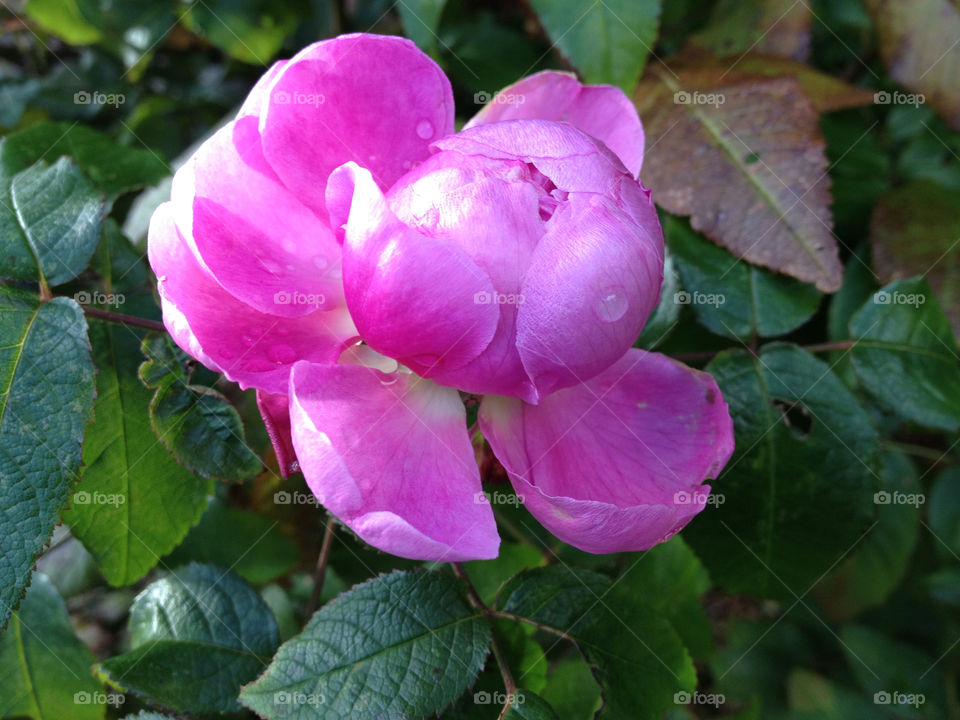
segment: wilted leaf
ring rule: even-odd
[[[817,285],[822,291],[833,292],[841,286],[842,268],[831,226],[829,179],[817,112],[797,81],[790,77],[764,77],[725,71],[721,66],[685,66],[681,63],[669,68],[651,67],[633,94],[645,126],[648,147],[642,172],[645,184],[655,189],[655,200],[670,213],[691,216],[691,225],[741,258]]]
[[[960,130],[960,94],[957,83],[960,70],[960,9],[948,0],[914,0],[910,3],[899,0],[864,0],[876,24],[880,52],[892,76],[897,82],[914,91],[925,95],[925,100],[934,106],[949,124]]]
[[[960,193],[948,190],[935,183],[918,181],[897,189],[881,197],[874,208],[870,229],[873,266],[883,284],[922,274],[929,282],[949,319],[955,335],[960,336]]]
[[[711,51],[720,56],[739,54],[753,50],[800,60],[806,59],[810,49],[813,13],[808,3],[795,0],[721,0],[716,5],[706,28],[690,38],[691,44]]]
[[[0,629],[4,626],[26,587],[34,560],[50,537],[72,492],[80,464],[84,430],[93,413],[94,371],[84,317],[76,303],[62,297],[42,304],[32,295],[0,285],[0,388],[5,388],[0,395]]]
[[[804,93],[810,100],[817,111],[823,113],[844,109],[869,105],[874,102],[874,91],[851,85],[819,71],[804,63],[773,55],[751,52],[738,60],[735,67],[739,72],[768,76],[791,75],[800,83]]]

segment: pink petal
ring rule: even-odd
[[[630,174],[617,157],[603,143],[568,124],[545,120],[508,120],[502,122],[478,125],[439,140],[431,147],[441,150],[451,150],[464,154],[502,160],[517,160],[532,164],[560,190],[606,193],[615,190],[623,176]]]
[[[257,404],[276,455],[280,471],[284,478],[300,470],[293,446],[292,439],[288,397],[284,394],[274,394],[258,390],[256,394]]]
[[[343,303],[339,247],[329,227],[292,195],[279,181],[263,159],[255,118],[246,117],[226,125],[205,142],[175,176],[171,195],[177,226],[195,253],[197,260],[229,293],[263,313],[288,317],[308,315],[318,309],[331,309]]]
[[[433,156],[395,185],[388,194],[388,204],[403,223],[423,234],[458,247],[490,277],[497,296],[479,295],[474,300],[494,306],[499,314],[496,333],[482,354],[462,367],[450,367],[441,363],[429,376],[436,382],[479,394],[506,394],[534,401],[537,395],[515,346],[517,312],[523,276],[543,231],[540,209],[542,192],[530,178],[530,167],[511,161],[502,161],[506,178],[496,176],[492,171],[498,161],[476,160],[453,153],[441,153]]]
[[[573,74],[548,70],[527,77],[502,90],[466,124],[465,129],[483,124],[518,119],[536,119],[565,121],[605,143],[620,159],[634,177],[638,176],[641,168],[644,148],[644,134],[635,106],[620,88],[607,85],[582,85]]]
[[[493,558],[498,554],[499,539],[490,505],[477,499],[482,497],[479,473],[466,429],[465,411],[457,392],[405,372],[386,373],[354,365],[325,365],[298,363],[292,372],[290,387],[293,440],[308,485],[326,507],[370,545],[395,555],[419,560],[450,561]]]
[[[704,479],[716,477],[729,459],[734,447],[732,421],[717,385],[710,375],[687,367],[663,355],[632,349],[617,363],[587,383],[551,394],[536,407],[511,398],[484,397],[479,414],[480,428],[508,472],[515,489],[531,513],[558,538],[585,551],[599,553],[644,550],[671,537],[702,509],[710,487],[700,484]]]
[[[331,175],[328,193],[332,214],[339,215],[350,202],[343,251],[344,283],[347,303],[360,335],[372,348],[427,376],[434,367],[460,367],[480,354],[494,335],[499,315],[496,307],[475,302],[478,293],[492,293],[494,289],[487,274],[453,244],[425,236],[407,227],[396,218],[368,171],[349,163]]]
[[[632,346],[659,297],[664,261],[663,240],[655,208],[639,184],[625,177],[619,198],[573,192],[547,223],[547,232],[536,249],[521,290],[524,299],[517,316],[517,344],[523,364],[541,394],[585,381],[609,366]]]
[[[345,342],[357,334],[345,308],[328,312],[318,311],[302,317],[287,318],[263,314],[238,300],[219,285],[200,266],[174,224],[172,203],[165,203],[156,210],[151,220],[148,241],[149,261],[157,277],[165,324],[176,342],[185,350],[212,369],[220,371],[244,388],[253,387],[277,394],[286,394],[290,368],[298,360],[317,362],[335,362]]]
[[[287,62],[272,85],[269,100],[261,110],[260,121],[264,153],[273,168],[295,195],[322,215],[325,211],[325,186],[332,169],[351,160],[371,170],[382,188],[387,188],[416,162],[427,158],[429,142],[454,131],[454,105],[449,81],[437,65],[408,39],[356,33],[313,44]]]

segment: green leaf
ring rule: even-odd
[[[395,7],[401,19],[407,36],[411,39],[422,49],[429,52],[437,46],[437,31],[446,0],[397,0]]]
[[[474,681],[488,653],[490,625],[468,605],[462,584],[442,572],[395,572],[360,584],[318,611],[300,635],[282,646],[264,675],[241,692],[241,702],[265,718],[315,718],[361,720],[385,717],[422,717],[436,712],[452,702]]]
[[[203,515],[200,521],[165,560],[166,565],[173,566],[192,561],[207,563],[228,567],[252,584],[262,584],[287,573],[295,567],[299,560],[299,551],[295,543],[279,530],[278,523],[250,511],[227,507],[214,500]]]
[[[714,333],[735,339],[748,340],[754,337],[774,337],[788,333],[806,322],[817,311],[822,295],[815,286],[751,265],[712,243],[677,219],[669,217],[665,229],[670,246],[675,255],[684,290],[673,297],[674,303],[691,305],[699,321]]]
[[[0,204],[0,276],[20,281],[47,282],[50,286],[61,284],[74,278],[86,267],[96,247],[106,206],[102,197],[88,178],[69,159],[61,158],[51,165],[41,161],[15,174],[0,166],[0,191],[5,196]],[[7,141],[0,142],[0,157],[7,158]]]
[[[64,602],[50,580],[41,573],[36,573],[18,612],[13,615],[7,629],[0,638],[0,672],[4,680],[0,683],[0,717],[28,717],[34,720],[103,720],[105,713],[105,703],[114,697],[102,693],[102,687],[89,673],[94,660],[90,650],[75,636]]]
[[[530,691],[521,689],[514,693],[510,708],[504,720],[559,720],[558,716],[546,701]]]
[[[814,592],[832,619],[845,619],[853,616],[866,608],[881,604],[899,584],[907,570],[909,561],[916,545],[921,514],[922,494],[915,469],[907,456],[901,453],[887,452],[885,456],[881,476],[888,503],[877,505],[877,523],[845,561],[818,584]],[[930,524],[935,527],[932,496]]]
[[[0,285],[0,629],[4,626],[26,587],[35,558],[51,536],[72,491],[78,473],[84,430],[92,414],[94,391],[94,371],[83,313],[75,303],[62,297],[40,304],[35,296]]]
[[[701,513],[685,531],[685,537],[704,562],[713,580],[728,591],[793,600],[847,553],[872,520],[874,512],[873,496],[879,481],[877,470],[879,439],[866,413],[827,365],[793,345],[772,344],[764,347],[757,358],[741,351],[721,353],[708,367],[728,401],[735,428],[736,452],[719,478],[712,484],[715,496],[724,502]]]
[[[149,270],[144,260],[142,253],[137,251],[123,233],[113,218],[107,218],[103,227],[103,231],[97,252],[92,259],[91,266],[103,278],[107,292],[116,296],[145,284],[149,276]]]
[[[547,683],[541,694],[562,718],[573,720],[586,720],[593,717],[602,704],[600,689],[593,676],[589,665],[581,655],[575,654],[562,661],[551,669]]]
[[[51,162],[64,155],[71,157],[74,161],[102,192],[113,195],[136,188],[155,184],[171,172],[167,163],[150,150],[119,145],[115,140],[83,125],[45,121],[7,136],[4,141],[1,161],[4,169],[15,172],[22,170],[41,159]]]
[[[141,332],[125,327],[96,321],[90,324],[90,334],[98,372],[95,422],[90,426],[83,451],[84,468],[80,485],[64,518],[74,534],[94,556],[108,582],[116,586],[129,584],[140,578],[181,541],[206,508],[208,495],[213,491],[213,482],[193,474],[178,464],[155,437],[150,427],[148,414],[151,392],[141,384],[137,375]]]
[[[492,560],[468,562],[463,564],[481,599],[488,604],[493,603],[500,588],[509,578],[523,570],[543,565],[545,560],[541,552],[532,546],[503,542],[500,547],[498,557]]]
[[[225,398],[211,388],[189,385],[192,362],[173,342],[169,335],[149,335],[142,344],[143,354],[150,359],[144,363],[140,376],[144,383],[156,389],[149,411],[151,424],[156,435],[181,464],[202,475],[235,480],[250,479],[262,470],[261,460],[245,443],[242,423],[238,414]]]
[[[282,0],[271,2],[264,0],[210,0],[190,5],[182,17],[188,28],[204,36],[212,43],[236,59],[253,64],[265,65],[270,62],[279,50],[286,36],[296,28],[299,14],[294,6]]]
[[[96,43],[101,37],[100,9],[95,0],[29,0],[24,9],[27,15],[43,29],[58,36],[68,43],[74,45],[82,45]]]
[[[606,83],[617,85],[629,93],[637,82],[656,40],[662,0],[606,0],[600,3],[589,0],[531,0],[531,4],[544,28],[559,49],[581,72],[589,84]]]
[[[948,559],[960,554],[960,469],[953,466],[944,470],[936,479],[930,493],[928,510],[930,529],[937,539],[934,548]]]
[[[710,581],[706,571],[698,558],[680,536],[676,536],[669,541],[637,555],[625,571],[621,574],[619,582],[632,589],[639,596],[644,597],[652,609],[662,614],[669,620],[694,658],[703,658],[709,655],[713,648],[713,630],[699,599],[710,587]]]
[[[530,619],[564,633],[575,641],[592,666],[606,702],[598,718],[659,719],[673,703],[674,694],[679,690],[693,691],[696,685],[696,674],[691,660],[679,638],[666,620],[638,599],[636,593],[600,574],[590,571],[555,566],[522,572],[502,589],[498,606],[504,611]]]
[[[130,615],[131,651],[106,661],[99,666],[111,684],[144,696],[152,701],[181,712],[233,712],[241,710],[237,698],[241,685],[250,681],[265,667],[279,644],[278,630],[270,610],[254,590],[231,572],[212,565],[191,564],[148,586],[135,600]]]
[[[921,694],[925,696],[924,711],[927,716],[935,718],[946,717],[945,709],[944,684],[940,673],[930,671],[936,664],[934,658],[915,647],[895,640],[878,631],[862,625],[848,625],[840,631],[840,643],[850,669],[865,691],[870,695],[880,692],[910,694]]]
[[[960,351],[947,319],[937,303],[926,280],[918,278],[891,283],[883,287],[850,319],[850,332],[856,343],[851,352],[854,368],[863,385],[881,404],[901,417],[930,427],[951,431],[960,430]]]
[[[654,349],[664,341],[674,328],[680,313],[681,305],[676,302],[676,294],[681,290],[679,277],[673,253],[666,247],[662,282],[658,304],[647,320],[635,346],[650,350]]]
[[[706,29],[692,36],[691,42],[694,46],[706,49],[719,56],[740,55],[749,51],[765,52],[801,60],[805,60],[810,48],[813,13],[809,5],[788,0],[720,0],[715,6]]]

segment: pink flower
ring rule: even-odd
[[[482,396],[478,423],[529,511],[561,540],[593,553],[645,549],[673,535],[701,510],[710,488],[701,483],[719,473],[734,449],[730,416],[713,378],[663,356],[630,348],[659,297],[664,243],[650,195],[638,182],[644,138],[635,109],[618,88],[583,86],[566,73],[542,72],[506,89],[456,135],[450,84],[437,66],[408,40],[353,34],[313,45],[271,68],[253,89],[237,118],[211,137],[175,176],[170,202],[158,208],[151,224],[148,253],[158,281],[166,326],[180,346],[209,367],[258,392],[258,402],[284,471],[298,463],[317,498],[366,542],[394,554],[415,559],[458,560],[496,557],[499,541],[491,507],[484,497],[459,390]]]

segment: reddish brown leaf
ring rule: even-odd
[[[960,8],[948,0],[866,0],[866,4],[876,24],[880,52],[892,77],[898,82],[916,93],[922,93],[930,104],[956,129],[960,129],[960,32]]]
[[[735,66],[736,71],[768,76],[789,75],[795,77],[802,87],[805,95],[810,99],[817,111],[824,113],[844,109],[869,105],[874,102],[874,91],[851,85],[819,71],[803,63],[786,58],[756,53],[750,53],[738,60]]]
[[[883,283],[920,275],[928,280],[950,321],[954,331],[960,338],[960,194],[928,181],[917,181],[886,194],[879,199],[873,213],[870,232],[873,267]]]
[[[809,55],[813,17],[812,11],[807,3],[796,0],[721,0],[714,9],[706,29],[691,37],[690,44],[720,56],[726,56],[755,51],[804,61]]]
[[[633,94],[645,126],[647,141],[642,180],[654,190],[654,199],[671,213],[690,216],[692,226],[739,257],[811,283],[827,293],[838,289],[842,281],[842,267],[832,229],[827,162],[816,109],[792,76],[769,77],[726,71],[721,67],[687,67],[679,63],[669,70],[662,65],[650,68]]]

